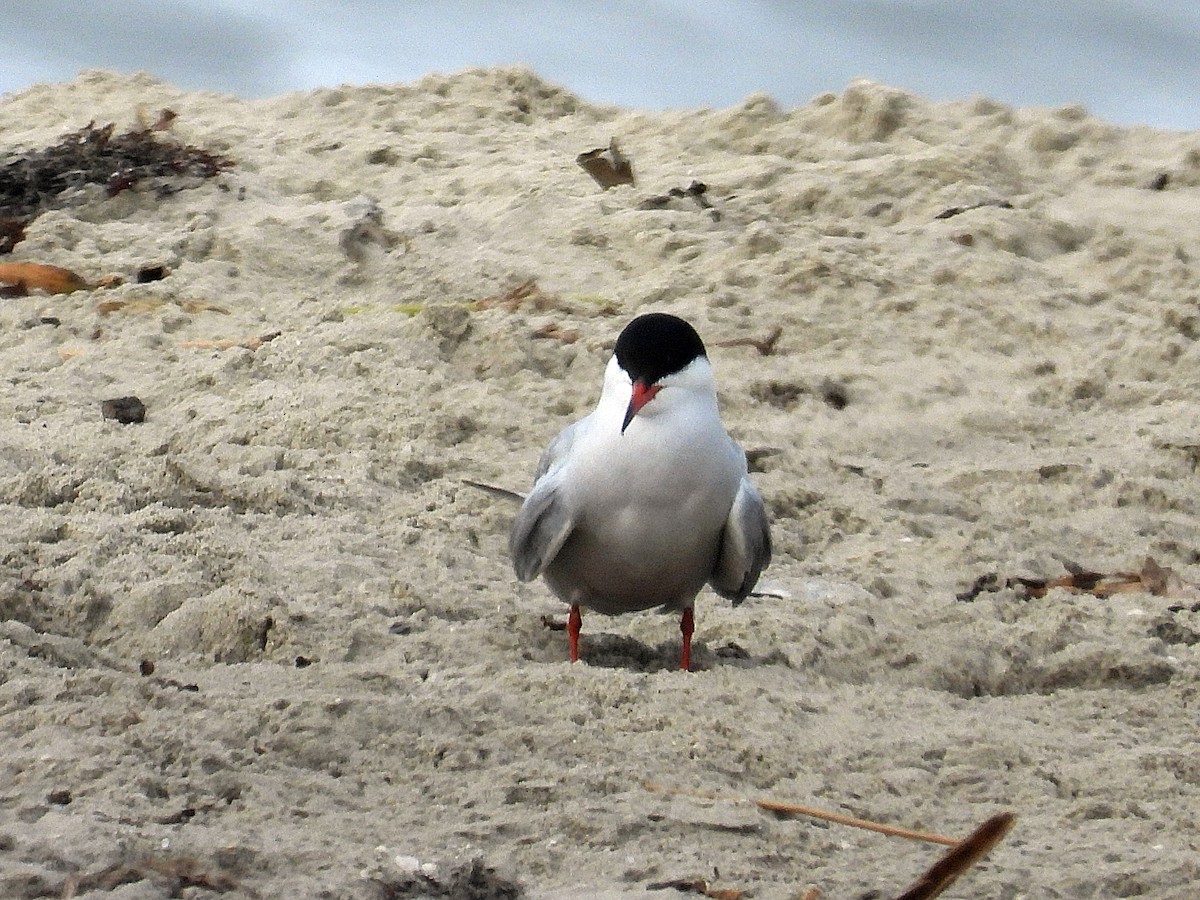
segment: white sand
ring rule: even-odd
[[[786,113],[759,96],[732,110],[649,113],[591,106],[521,70],[487,70],[396,86],[335,89],[256,102],[180,91],[148,78],[96,73],[0,99],[2,148],[41,148],[92,120],[125,126],[172,107],[177,137],[235,159],[227,174],[162,200],[146,186],[106,199],[98,188],[37,219],[11,258],[64,265],[91,279],[163,263],[171,274],[160,283],[0,302],[0,896],[58,897],[67,877],[147,857],[233,878],[265,897],[377,897],[420,861],[444,874],[476,857],[535,896],[648,895],[647,883],[695,874],[764,897],[893,895],[937,857],[939,848],[726,803],[649,794],[644,782],[810,804],[959,836],[999,809],[1020,815],[1011,837],[947,897],[1193,897],[1200,875],[1199,614],[1169,596],[986,593],[970,604],[955,599],[980,574],[1060,576],[1064,559],[1103,572],[1139,567],[1145,555],[1200,581],[1200,349],[1200,135],[1111,127],[1075,108],[1019,111],[984,100],[940,105],[865,82]],[[567,664],[565,636],[540,621],[564,610],[542,585],[517,588],[504,550],[511,506],[460,484],[465,477],[524,489],[543,443],[593,403],[611,343],[628,317],[655,308],[688,316],[709,343],[728,427],[760,459],[756,479],[772,513],[777,555],[766,579],[791,597],[754,599],[735,610],[706,592],[697,605],[699,673],[677,673],[678,623],[656,615],[585,619],[584,664]],[[640,182],[602,193],[573,160],[616,135]],[[638,211],[642,199],[703,180],[720,220],[694,209]],[[560,308],[476,308],[529,278]],[[151,874],[112,890],[85,882],[81,897],[162,898],[168,882]],[[100,401],[128,393],[146,401],[147,422],[126,427],[100,418]],[[347,242],[366,195],[377,200],[390,241]],[[258,351],[187,349],[181,342],[275,333]],[[716,342],[765,334],[783,328],[774,356]],[[574,344],[533,336],[549,324],[579,334]],[[147,301],[104,315],[98,302]]]

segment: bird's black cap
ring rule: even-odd
[[[649,386],[665,376],[680,371],[698,357],[706,357],[705,345],[692,326],[681,318],[666,313],[651,313],[636,317],[624,328],[617,340],[614,352],[619,365],[635,381],[641,379]]]

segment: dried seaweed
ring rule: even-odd
[[[10,153],[0,158],[0,253],[8,253],[23,237],[26,226],[42,212],[61,207],[69,194],[91,184],[103,185],[110,198],[147,180],[157,179],[157,191],[162,197],[182,188],[169,180],[184,178],[210,179],[235,163],[231,160],[210,151],[181,142],[163,134],[176,114],[164,109],[157,122],[117,134],[113,123],[97,127],[94,121],[75,132],[63,136],[57,144],[38,150]]]
[[[96,872],[75,874],[68,877],[57,894],[64,900],[70,900],[79,894],[95,891],[112,891],[123,885],[157,878],[167,880],[170,897],[178,897],[185,888],[196,887],[220,893],[237,891],[250,898],[259,898],[258,893],[224,873],[205,869],[197,860],[187,857],[145,858],[131,864],[116,864]]]
[[[1039,599],[1045,597],[1050,590],[1058,588],[1073,593],[1087,593],[1100,598],[1107,598],[1119,593],[1142,592],[1157,596],[1175,599],[1200,599],[1200,586],[1184,580],[1173,569],[1159,565],[1153,558],[1147,557],[1139,571],[1121,571],[1108,574],[1090,571],[1071,563],[1063,563],[1069,574],[1055,578],[1046,578],[1015,576],[1003,578],[997,573],[987,573],[976,578],[969,589],[956,595],[961,602],[973,602],[981,593],[998,591],[1007,588],[1015,590],[1025,599]]]

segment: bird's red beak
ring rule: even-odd
[[[657,384],[648,384],[641,379],[633,382],[632,395],[624,419],[621,430],[622,434],[640,410],[660,391],[662,386]]]

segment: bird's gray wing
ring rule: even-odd
[[[735,605],[739,605],[754,588],[763,570],[769,565],[772,551],[768,517],[762,498],[748,477],[743,477],[722,533],[717,562],[709,583],[718,594],[732,600]]]
[[[560,488],[563,464],[584,422],[580,421],[565,429],[553,440],[543,453],[539,462],[534,486],[518,512],[510,531],[509,548],[515,571],[520,581],[527,582],[537,578],[554,558],[572,531],[575,522],[563,501]]]

